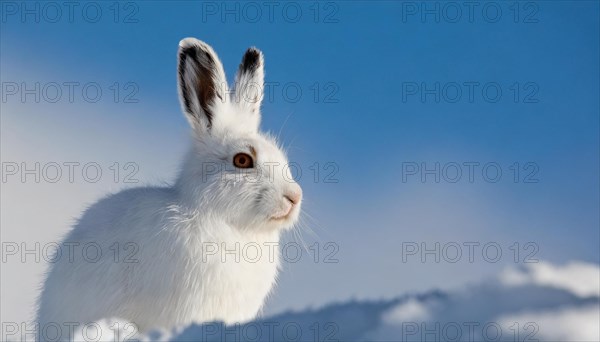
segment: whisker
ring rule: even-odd
[[[280,136],[285,126],[289,119],[294,113],[293,111],[291,112],[290,112],[284,121],[282,125],[279,130],[278,134],[277,135],[277,141],[279,141]]]
[[[307,229],[315,238],[320,239],[327,238],[334,239],[335,237],[330,230],[326,229],[323,225],[318,222],[318,220],[305,211],[302,211],[303,219],[307,224]],[[320,236],[319,233],[326,235],[324,236]],[[313,226],[316,229],[312,229]],[[318,230],[319,232],[315,231]]]

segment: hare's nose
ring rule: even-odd
[[[297,185],[291,189],[288,190],[284,195],[284,196],[292,205],[296,205],[301,201],[302,197],[302,189]]]

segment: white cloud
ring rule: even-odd
[[[501,317],[498,320],[499,324],[506,330],[512,329],[514,331],[516,322],[520,328],[519,331],[522,336],[530,334],[539,340],[545,341],[549,340],[556,341],[600,341],[600,305],[587,305],[589,306],[561,309],[552,311],[530,312],[523,313]]]
[[[384,314],[382,318],[384,323],[392,325],[396,324],[400,324],[407,321],[423,321],[429,319],[429,310],[425,303],[417,301],[415,298],[412,298],[407,301],[399,304]]]
[[[557,266],[541,260],[539,263],[527,264],[526,269],[509,268],[505,269],[500,275],[500,279],[503,284],[507,286],[541,285],[567,290],[580,297],[600,296],[600,267],[595,264],[580,262],[572,262],[562,266]]]

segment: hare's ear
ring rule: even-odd
[[[178,79],[180,98],[181,104],[188,120],[192,126],[197,132],[201,132],[210,130],[219,106],[225,102],[228,90],[223,66],[213,49],[207,44],[194,38],[185,38],[179,43],[178,64]]]
[[[260,108],[264,93],[264,61],[262,52],[254,47],[250,47],[245,53],[236,76],[235,85],[235,101],[240,107],[249,111],[251,115],[256,116],[256,119],[260,119]]]

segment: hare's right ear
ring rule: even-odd
[[[228,90],[223,66],[213,49],[207,44],[194,38],[185,38],[179,43],[178,64],[178,79],[180,99],[183,110],[188,120],[197,133],[209,131],[213,124],[218,106],[224,103]]]

